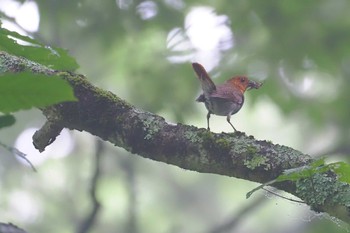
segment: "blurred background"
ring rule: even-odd
[[[80,65],[79,73],[85,74],[93,84],[114,93],[137,107],[160,115],[170,122],[206,127],[206,111],[204,105],[196,103],[195,98],[201,93],[199,83],[191,67],[191,62],[198,62],[204,65],[217,84],[237,74],[247,74],[251,79],[265,82],[261,89],[247,92],[244,108],[230,119],[237,129],[262,140],[267,140],[295,148],[314,157],[325,156],[329,162],[347,160],[350,153],[350,13],[350,2],[345,0],[293,1],[288,0],[272,1],[237,0],[233,1],[159,0],[150,1],[128,0],[97,1],[93,0],[0,0],[0,17],[3,27],[30,36],[47,45],[66,48]],[[56,141],[41,154],[34,150],[31,144],[31,135],[46,121],[38,109],[16,113],[17,124],[0,131],[0,142],[17,148],[27,155],[38,170],[37,174],[24,162],[0,146],[1,161],[0,166],[0,222],[11,222],[31,232],[87,232],[84,227],[91,232],[173,233],[266,232],[348,232],[350,228],[335,219],[310,211],[307,206],[279,198],[261,190],[247,201],[244,195],[259,184],[242,180],[209,174],[201,174],[142,158],[105,143],[86,133],[65,130]],[[232,132],[224,117],[212,116],[211,129],[215,132]],[[93,196],[102,205],[94,211]]]

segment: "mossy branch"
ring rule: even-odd
[[[173,165],[189,170],[205,173],[210,173],[239,178],[260,183],[265,183],[278,177],[284,170],[308,165],[313,161],[310,156],[288,147],[274,144],[270,142],[257,140],[253,137],[241,132],[219,134],[187,125],[169,123],[162,117],[136,108],[112,93],[93,86],[83,75],[68,72],[56,71],[24,59],[0,51],[0,72],[21,72],[25,70],[48,75],[56,74],[68,81],[73,88],[78,101],[62,103],[41,110],[48,120],[42,128],[33,136],[33,142],[38,150],[43,151],[48,144],[53,143],[62,128],[68,128],[74,130],[85,131],[126,150],[143,157]],[[314,210],[320,212],[325,212],[346,222],[350,223],[349,211],[350,201],[350,186],[345,183],[338,181],[335,174],[329,172],[315,175],[309,178],[294,182],[288,181],[272,184],[277,188],[288,192],[300,198]]]

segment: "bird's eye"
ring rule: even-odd
[[[243,84],[246,80],[246,78],[245,77],[241,77],[240,80]]]

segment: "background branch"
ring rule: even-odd
[[[214,227],[207,232],[210,233],[225,233],[234,232],[234,230],[246,216],[266,202],[267,198],[263,195],[262,195],[250,202],[247,206],[242,209],[236,214],[231,214],[233,215],[226,220],[226,221],[221,224]]]
[[[101,205],[97,197],[98,183],[99,179],[101,175],[101,168],[100,170],[101,159],[103,152],[104,147],[103,142],[103,141],[97,139],[96,142],[96,149],[94,157],[93,168],[93,170],[90,187],[90,196],[92,207],[91,211],[90,212],[79,226],[78,230],[76,231],[79,233],[85,233],[90,231],[96,221]]]

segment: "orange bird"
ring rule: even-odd
[[[201,84],[203,92],[196,100],[196,101],[204,103],[208,111],[207,118],[207,129],[210,130],[209,125],[209,119],[211,114],[222,116],[226,116],[227,121],[232,127],[236,131],[235,127],[231,124],[230,119],[232,115],[238,112],[241,108],[244,102],[244,93],[248,88],[248,90],[253,88],[258,89],[263,84],[248,79],[246,76],[235,76],[228,80],[224,83],[220,85],[215,85],[202,65],[198,63],[192,63],[192,66]]]

